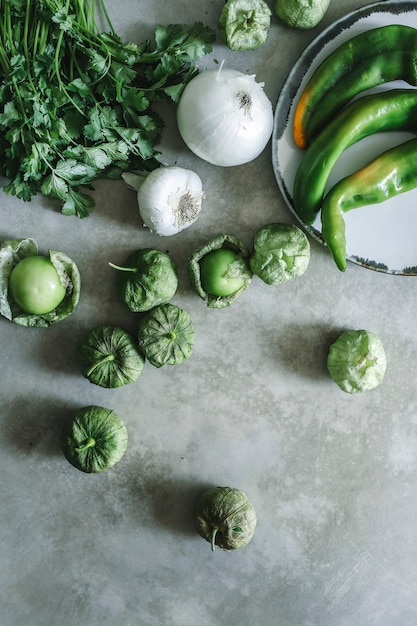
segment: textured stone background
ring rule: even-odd
[[[42,252],[52,248],[64,251],[79,265],[83,283],[80,307],[67,321],[47,330],[21,328],[0,319],[1,358],[0,397],[0,626],[281,626],[414,626],[417,622],[417,497],[417,421],[415,308],[417,304],[417,279],[378,273],[350,264],[345,275],[337,270],[327,251],[313,240],[310,268],[301,278],[280,287],[268,287],[258,280],[227,310],[211,310],[190,290],[185,263],[194,248],[219,232],[232,233],[250,245],[257,228],[271,221],[293,221],[275,182],[270,145],[256,161],[238,168],[219,169],[192,156],[178,138],[172,109],[166,112],[167,127],[163,149],[164,160],[194,169],[202,178],[207,195],[201,215],[195,226],[173,238],[161,239],[142,229],[135,196],[122,182],[101,181],[96,188],[97,210],[86,220],[64,217],[40,197],[29,205],[0,194],[0,239],[33,236]],[[122,325],[135,332],[137,319],[116,298],[113,272],[106,263],[122,261],[132,249],[148,246],[168,250],[178,265],[181,283],[173,302],[191,313],[197,337],[192,357],[179,367],[156,369],[148,364],[135,384],[114,391],[91,386],[79,373],[76,360],[78,340],[93,326],[103,323]],[[127,454],[116,467],[99,475],[84,475],[68,464],[59,450],[59,433],[64,420],[87,403],[113,408],[125,420],[130,436]],[[204,59],[201,66],[211,68],[215,59],[257,75],[274,105],[288,73],[310,41],[335,20],[365,3],[333,0],[322,24],[310,31],[285,30],[275,18],[265,46],[251,53],[232,53],[218,41],[212,55]],[[258,526],[252,541],[242,552],[210,552],[210,546],[194,531],[192,515],[196,497],[211,485],[228,485],[245,490],[258,512]],[[342,393],[328,377],[325,364],[328,345],[346,328],[365,328],[377,332],[387,349],[388,369],[381,387],[353,398]],[[152,34],[157,23],[202,21],[215,29],[223,1],[107,0],[116,31],[138,43]]]

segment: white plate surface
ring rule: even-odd
[[[390,24],[401,24],[417,27],[417,2],[394,2],[388,1],[371,4],[349,14],[326,29],[308,46],[290,73],[281,91],[276,107],[272,146],[272,160],[277,182],[288,206],[306,232],[325,246],[321,234],[320,214],[312,226],[303,223],[294,210],[292,195],[294,177],[304,152],[296,147],[292,134],[294,108],[310,76],[323,59],[346,40],[366,30]],[[351,211],[345,215],[348,260],[370,269],[401,275],[417,275],[417,189],[399,195],[384,202]],[[328,180],[327,190],[341,178],[363,166],[383,151],[410,138],[412,134],[395,132],[385,132],[370,136],[347,149],[337,162]],[[412,87],[401,81],[387,83],[373,90]]]

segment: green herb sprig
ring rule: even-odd
[[[159,166],[157,147],[161,139],[164,123],[152,106],[161,101],[178,101],[184,87],[198,71],[194,61],[211,51],[215,33],[198,21],[193,26],[179,25],[157,26],[153,45],[149,39],[140,45],[122,41],[112,26],[103,0],[16,0],[0,0],[0,148],[3,158],[0,163],[0,174],[8,180],[3,189],[7,193],[29,202],[38,193],[59,200],[64,215],[89,216],[94,206],[94,199],[86,192],[96,179],[102,177],[119,178],[123,171],[134,169],[150,171]],[[101,33],[97,24],[96,8],[100,10],[109,30]]]

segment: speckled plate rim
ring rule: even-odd
[[[305,231],[314,239],[325,246],[322,236],[319,215],[313,225],[304,224],[295,211],[291,192],[294,175],[303,153],[295,145],[292,135],[293,110],[299,96],[312,73],[322,60],[343,41],[362,31],[392,23],[400,23],[417,27],[417,1],[388,1],[369,4],[348,14],[322,31],[307,47],[288,75],[283,85],[276,104],[272,140],[272,163],[277,183],[289,209]],[[417,189],[378,205],[362,208],[345,215],[347,246],[347,260],[366,268],[385,273],[407,276],[417,276]],[[358,164],[364,165],[383,150],[409,138],[410,134],[394,133],[380,133],[349,148],[337,163],[329,179],[329,187],[348,172],[358,170]],[[397,84],[392,82],[376,89],[410,86],[402,82]],[[401,204],[399,211],[399,197]]]

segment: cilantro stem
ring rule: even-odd
[[[24,103],[23,99],[16,81],[13,77],[12,82],[16,96],[18,105],[19,105],[21,115],[22,115],[27,124],[28,120]]]
[[[26,4],[26,8],[24,24],[23,45],[27,61],[29,63],[28,42],[29,25],[30,13],[30,0],[27,0]]]
[[[7,55],[5,51],[5,47],[3,41],[1,41],[0,44],[0,62],[3,73],[7,73],[9,70],[9,63]]]
[[[82,20],[82,24],[84,28],[89,29],[93,26],[94,26],[94,19],[92,19],[91,23],[88,22],[88,18],[86,17],[85,8],[84,2],[82,0],[78,0],[76,4],[77,4],[77,12],[78,22],[80,25],[80,19]],[[89,2],[90,15],[93,11],[93,10],[90,3]]]
[[[99,0],[100,6],[108,26],[110,30],[113,35],[117,35],[114,29],[107,10],[104,0]]]
[[[60,62],[60,58],[61,50],[64,34],[64,30],[60,29],[56,45],[55,52],[55,72],[58,78],[61,88],[66,89],[61,79],[60,68],[59,69]],[[70,0],[67,0],[65,7],[66,14],[68,15],[70,3]]]
[[[0,175],[10,180],[3,188],[5,192],[28,201],[39,192],[59,200],[64,214],[86,217],[94,205],[94,199],[79,190],[103,175],[115,178],[128,169],[154,169],[159,166],[157,150],[164,124],[152,105],[162,100],[177,97],[180,90],[197,70],[192,61],[211,51],[215,33],[198,22],[194,26],[182,25],[158,26],[155,35],[155,48],[152,52],[149,39],[140,45],[123,41],[114,29],[104,0],[0,0],[0,141],[5,157],[0,163]],[[101,32],[96,21],[99,17],[107,31]]]
[[[29,53],[29,30],[30,12],[30,8],[31,0],[26,0],[26,8],[24,24],[23,37],[22,43],[25,57],[26,61],[27,70],[27,74],[29,82],[34,92],[36,92],[36,89],[33,83],[31,65]]]
[[[13,54],[16,54],[15,41],[15,35],[13,34],[13,30],[11,22],[10,9],[10,5],[7,1],[5,4],[6,18],[6,26],[8,35],[8,43]]]
[[[43,54],[45,51],[47,45],[49,34],[49,29],[47,25],[43,23],[41,25],[41,31],[39,39],[39,54]]]

